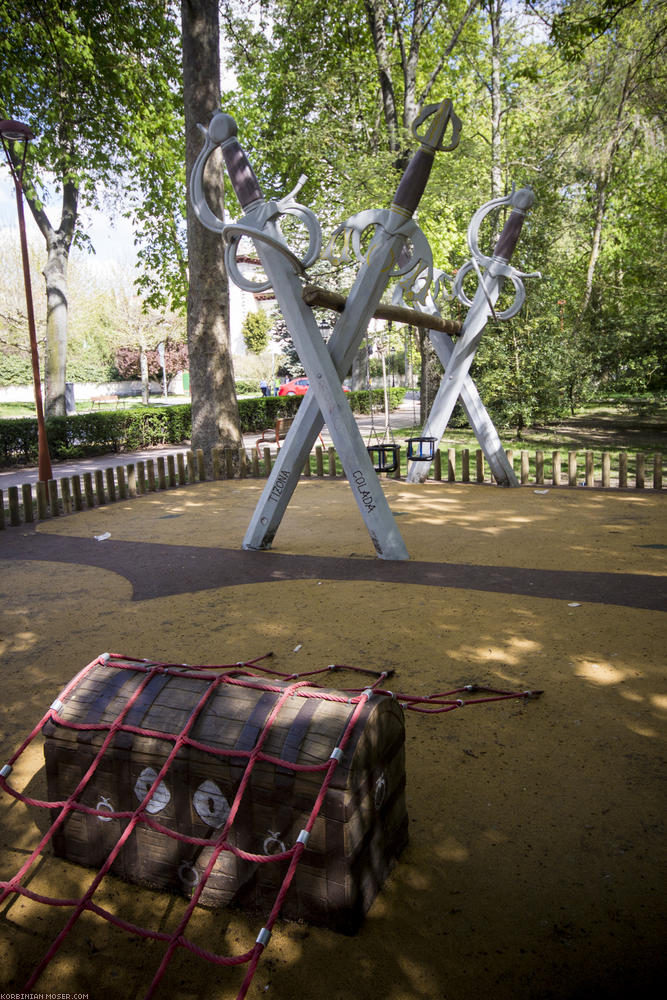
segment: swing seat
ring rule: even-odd
[[[407,456],[409,460],[416,461],[432,461],[434,457],[436,444],[436,438],[432,437],[417,437],[407,439]]]
[[[388,473],[396,471],[399,467],[400,453],[399,445],[394,444],[378,444],[367,446],[367,451],[373,462],[375,472],[384,472]]]

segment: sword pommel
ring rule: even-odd
[[[510,196],[510,203],[514,209],[526,212],[531,208],[535,200],[535,196],[533,191],[529,186],[512,192]]]
[[[238,133],[237,125],[232,116],[222,112],[216,112],[211,119],[208,128],[208,134],[212,142],[216,145],[224,146],[225,143],[237,137]]]

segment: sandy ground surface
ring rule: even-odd
[[[239,547],[262,484],[245,482],[199,484],[4,532],[0,539],[1,645],[0,762],[7,760],[63,687],[87,663],[102,651],[188,663],[231,663],[273,651],[277,670],[304,670],[334,662],[396,671],[395,690],[425,694],[472,682],[545,692],[539,700],[481,705],[434,717],[406,714],[407,794],[411,840],[356,936],[279,922],[247,995],[278,1000],[445,998],[449,1000],[605,1000],[661,996],[665,972],[664,724],[667,713],[665,674],[666,497],[649,492],[503,490],[470,485],[385,483],[384,488],[412,558],[407,564],[377,561],[346,482],[306,482],[299,486],[270,552],[243,552]],[[145,995],[163,949],[85,915],[36,984],[35,991],[127,1000]],[[67,918],[65,912],[13,895],[0,908],[0,993],[19,991]],[[234,1000],[242,976],[181,953],[173,963],[156,996],[181,1000]],[[3,794],[0,798],[0,878],[11,878],[46,828],[44,816]],[[102,891],[101,902],[126,919],[156,928],[172,927],[184,905],[178,897],[131,887],[113,878]],[[217,952],[240,952],[253,943],[262,919],[237,912],[200,910],[188,932],[203,946]],[[91,873],[48,856],[36,864],[30,886],[67,897],[84,890]],[[43,759],[37,747],[24,757],[10,780],[33,795],[44,793]]]

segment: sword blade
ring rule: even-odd
[[[303,398],[284,444],[278,453],[272,471],[249,524],[243,543],[243,548],[254,549],[270,547],[312,448],[325,423],[317,397],[309,390]],[[388,263],[396,259],[404,242],[404,236],[390,238],[385,252],[377,251],[372,262],[360,273],[347,301],[345,310],[336,323],[328,344],[331,358],[339,382],[344,378],[351,366],[388,279],[386,273]],[[377,483],[377,477],[371,464],[372,478]]]
[[[303,300],[301,282],[279,251],[260,241],[257,251],[297,350],[310,381],[308,396],[312,394],[319,412],[326,421],[335,447],[347,476],[356,502],[380,559],[407,560],[408,553],[382,491],[367,450],[363,443],[356,422],[345,397],[333,360],[323,341],[312,310]],[[282,468],[283,478],[275,481],[273,487],[278,499],[292,477],[299,477],[303,467],[302,463],[294,468]],[[274,237],[279,235],[279,230],[275,227]]]
[[[500,440],[498,433],[472,378],[469,374],[464,380],[461,389],[460,400],[469,422],[498,484],[504,486],[519,486],[518,481]],[[436,331],[429,331],[429,337],[443,367],[447,371],[454,349],[454,344],[447,334]],[[422,461],[413,463],[408,470],[406,480],[411,483],[426,482],[431,463]],[[446,423],[436,441],[436,450],[446,427]],[[423,436],[436,436],[424,427]],[[431,421],[430,427],[435,428],[435,421]]]

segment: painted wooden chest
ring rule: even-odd
[[[252,910],[271,908],[283,881],[290,859],[280,857],[297,841],[311,816],[331,754],[338,761],[281,911],[284,918],[323,924],[350,934],[356,931],[408,837],[405,791],[404,717],[401,707],[391,696],[367,694],[353,729],[349,722],[358,702],[336,691],[259,678],[241,670],[215,674],[213,668],[170,667],[105,654],[82,671],[56,705],[56,712],[44,728],[48,795],[51,802],[74,800],[53,833],[54,853],[83,865],[99,868],[115,850],[111,873],[135,883],[186,893],[200,892],[199,902],[212,908],[232,904]],[[217,843],[227,845],[210,866]]]

